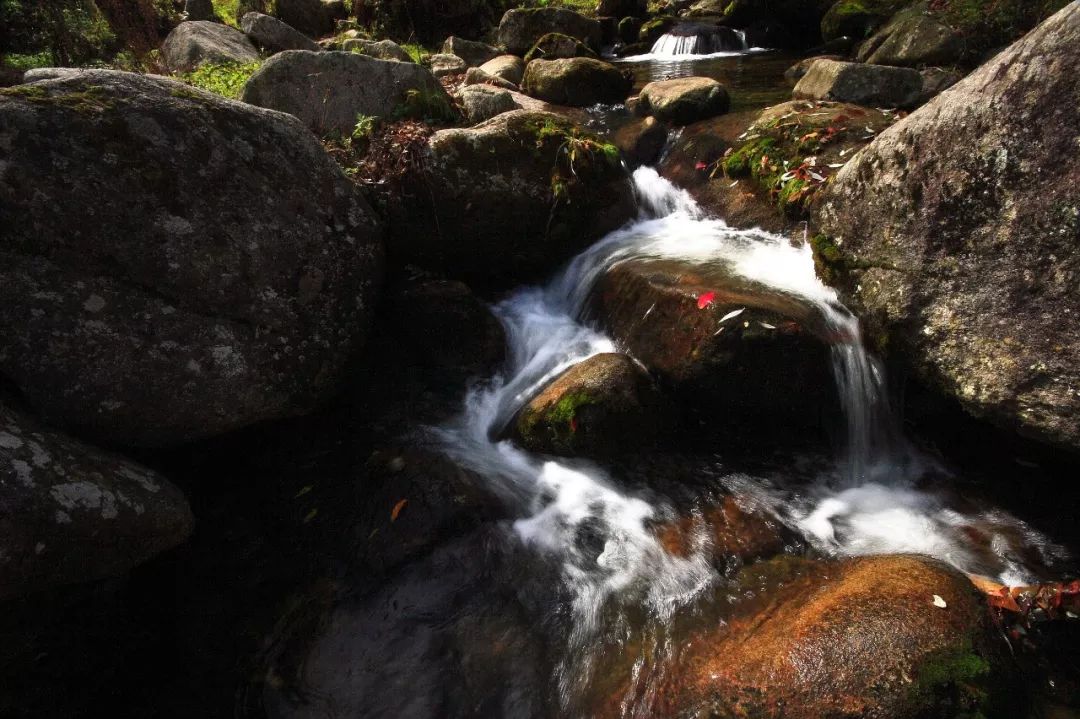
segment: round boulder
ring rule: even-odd
[[[631,81],[615,66],[597,59],[579,57],[557,60],[534,60],[527,65],[521,89],[527,94],[550,103],[575,107],[585,107],[600,103],[619,103],[625,100],[632,86]]]
[[[249,12],[244,15],[240,23],[242,31],[250,38],[253,43],[270,55],[287,50],[300,50],[321,51],[320,46],[305,35],[278,19],[258,12]]]
[[[483,84],[463,85],[458,95],[466,117],[470,123],[475,124],[485,121],[502,113],[520,108],[509,91]]]
[[[259,52],[245,34],[235,29],[219,23],[208,21],[184,21],[171,31],[164,42],[161,51],[165,65],[174,72],[190,71],[203,64],[248,63],[257,62],[260,58]]]
[[[520,58],[513,55],[500,55],[484,63],[479,68],[482,72],[504,80],[516,86],[521,84],[525,70],[525,62]]]
[[[599,22],[570,10],[559,8],[540,8],[532,9],[510,9],[504,14],[498,29],[498,43],[511,54],[523,55],[536,44],[539,39],[548,33],[559,33],[570,36],[594,48],[599,48],[601,43],[602,29]]]
[[[644,87],[640,95],[640,107],[644,115],[654,115],[657,119],[680,125],[685,125],[726,113],[731,105],[727,90],[714,79],[702,77],[686,77],[676,79],[652,82]]]
[[[571,456],[604,456],[643,448],[652,444],[671,423],[671,407],[660,394],[648,373],[626,354],[606,353],[593,356],[571,367],[547,386],[519,412],[513,421],[512,436],[530,451]]]
[[[307,412],[335,391],[349,357],[363,339],[381,274],[381,231],[368,204],[307,129],[293,117],[230,101],[165,78],[87,69],[0,91],[0,147],[7,148],[0,174],[0,370],[47,419],[117,444],[169,445],[226,432],[255,422]]]

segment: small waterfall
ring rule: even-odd
[[[729,28],[695,24],[683,24],[674,27],[656,41],[650,51],[650,55],[663,56],[706,55],[722,53],[740,53],[750,49],[747,43],[745,31]]]

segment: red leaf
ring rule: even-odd
[[[698,161],[695,166],[695,170],[702,171],[708,168],[706,163],[702,161]]]
[[[395,504],[391,512],[391,522],[395,522],[400,513],[404,508],[409,500],[406,499],[402,499]]]
[[[698,298],[697,303],[698,309],[704,309],[712,305],[716,294],[715,292],[711,291],[701,294]]]
[[[572,433],[576,433],[578,429],[578,424],[576,418],[571,417],[569,424]]]

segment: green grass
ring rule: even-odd
[[[400,45],[410,57],[414,63],[421,64],[426,57],[437,53],[437,50],[429,48],[417,43],[405,43]]]
[[[239,99],[245,83],[258,69],[261,63],[255,62],[246,64],[236,64],[204,65],[192,72],[183,75],[180,79],[193,86],[219,95],[229,99]]]
[[[213,0],[213,7],[216,15],[227,24],[233,27],[238,27],[238,13],[240,4],[240,0]]]

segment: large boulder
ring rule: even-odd
[[[600,23],[573,11],[561,8],[540,8],[538,9],[513,9],[506,12],[501,20],[497,34],[499,44],[512,54],[523,55],[531,49],[542,36],[551,33],[558,33],[575,38],[595,49],[600,49],[602,31]]]
[[[587,57],[598,58],[597,54],[586,45],[575,38],[559,33],[548,33],[539,39],[524,57],[525,62],[529,62],[535,59],[560,59],[576,57]]]
[[[916,106],[922,96],[922,76],[913,69],[819,59],[813,63],[795,87],[793,93],[794,99],[835,101],[874,107],[898,107],[907,108]]]
[[[240,25],[242,30],[254,44],[270,55],[287,50],[300,50],[321,51],[320,46],[305,35],[278,19],[271,16],[256,12],[250,12],[245,14],[241,20]]]
[[[473,124],[483,122],[502,113],[521,108],[508,90],[483,84],[464,85],[458,92],[458,97],[468,121]]]
[[[532,451],[571,456],[609,456],[647,448],[671,425],[672,407],[661,395],[649,374],[626,354],[605,353],[593,356],[571,367],[545,387],[522,408],[513,420],[510,434],[521,444]]]
[[[608,63],[596,59],[579,57],[575,58],[552,60],[533,60],[527,65],[521,89],[529,95],[551,103],[576,107],[585,107],[600,103],[618,103],[624,101],[630,91],[632,83],[619,69]]]
[[[242,99],[250,104],[287,112],[299,118],[319,136],[332,132],[351,135],[359,114],[388,118],[404,110],[411,91],[431,103],[442,103],[447,107],[451,106],[449,96],[428,69],[413,63],[380,60],[352,52],[330,52],[288,51],[272,57],[249,79],[244,88]]]
[[[1080,190],[1075,180],[1080,172],[1077,132],[1080,121],[1080,87],[1070,79],[1080,59],[1080,5],[1072,3],[996,58],[881,135],[839,172],[820,209],[820,227],[835,243],[848,294],[895,356],[905,358],[924,381],[957,400],[972,414],[1034,438],[1080,451],[1080,327],[1070,319],[1080,313],[1074,278],[1080,274]]]
[[[342,43],[341,49],[348,52],[358,53],[382,60],[392,60],[402,62],[413,62],[413,59],[404,48],[391,40],[387,39],[377,41],[361,38],[348,38]]]
[[[244,33],[225,25],[209,21],[186,21],[181,23],[169,33],[162,46],[161,53],[166,67],[175,72],[190,71],[203,64],[246,63],[257,62],[260,58],[259,52]]]
[[[522,59],[513,55],[500,55],[482,64],[478,69],[487,74],[504,80],[516,86],[521,84],[523,79],[526,65]]]
[[[193,529],[193,517],[182,492],[154,471],[111,453],[103,451],[44,427],[23,414],[0,403],[0,585],[0,600],[53,586],[119,575],[157,554],[184,541]]]
[[[317,38],[331,33],[334,29],[334,11],[322,0],[275,0],[274,12],[277,17],[287,24],[310,37]]]
[[[635,204],[629,179],[616,150],[563,118],[549,113],[520,110],[501,114],[473,128],[444,130],[434,134],[406,190],[390,207],[390,223],[393,233],[389,251],[396,262],[417,264],[468,281],[475,286],[509,285],[541,276],[634,216]],[[577,148],[574,172],[570,171],[564,149],[569,142]]]
[[[349,358],[364,337],[381,273],[380,230],[367,203],[306,128],[293,117],[229,101],[164,78],[101,70],[70,70],[53,79],[0,91],[0,147],[5,148],[0,184],[0,370],[46,418],[118,444],[165,445],[213,435],[260,421],[303,413],[334,392]]]
[[[442,53],[454,54],[466,61],[469,67],[478,67],[501,54],[499,49],[485,43],[473,41],[450,35],[444,42],[442,49]]]
[[[1013,684],[1008,681],[1007,646],[993,626],[983,600],[965,576],[933,560],[903,555],[852,559],[818,566],[773,592],[755,611],[744,611],[729,621],[701,629],[681,645],[677,664],[666,675],[653,713],[658,716],[749,716],[764,719],[859,719],[869,717],[900,719],[947,716],[1013,716],[1006,707]]]
[[[627,352],[645,366],[665,388],[679,396],[687,407],[720,410],[709,421],[716,426],[755,427],[763,426],[819,427],[835,406],[835,390],[832,384],[829,339],[822,314],[811,303],[738,277],[721,267],[670,260],[629,260],[618,263],[599,279],[590,300],[590,316]]]
[[[858,52],[860,62],[882,65],[916,67],[927,65],[950,65],[960,61],[964,53],[963,41],[959,33],[943,21],[926,12],[926,3],[919,3],[900,12],[881,29],[861,45]]]
[[[719,82],[710,78],[700,77],[687,77],[651,82],[644,86],[640,94],[640,108],[643,114],[652,115],[660,120],[682,125],[689,124],[723,114],[729,110],[730,99],[726,90]]]

